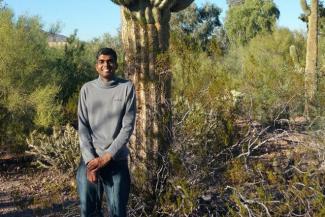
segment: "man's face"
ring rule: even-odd
[[[110,55],[100,55],[97,60],[96,67],[96,69],[99,75],[102,79],[107,81],[111,80],[114,75],[115,71],[116,70],[118,66],[116,60]]]

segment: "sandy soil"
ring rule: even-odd
[[[50,217],[63,216],[67,217],[78,216],[78,202],[75,196],[75,189],[63,183],[69,183],[70,179],[73,181],[71,177],[66,177],[61,175],[57,172],[38,169],[30,165],[29,161],[21,157],[0,154],[0,217],[26,217],[43,216]]]

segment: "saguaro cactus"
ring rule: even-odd
[[[307,47],[306,56],[305,79],[305,85],[306,101],[305,112],[308,117],[308,108],[311,102],[314,98],[316,89],[317,81],[317,68],[318,46],[318,7],[319,3],[318,0],[311,0],[311,6],[309,7],[306,2],[306,0],[300,0],[301,6],[305,14],[308,18],[308,24]]]
[[[169,36],[169,23],[171,12],[176,12],[184,9],[191,4],[194,0],[111,0],[116,4],[120,5],[122,21],[122,42],[125,50],[126,70],[126,75],[132,80],[135,85],[137,94],[137,104],[138,110],[135,131],[130,143],[132,165],[131,170],[138,175],[135,178],[141,174],[145,175],[139,179],[147,179],[150,174],[148,171],[155,172],[157,168],[157,164],[158,154],[166,151],[171,140],[171,109],[170,105],[171,87],[171,77],[168,58],[164,53],[168,48]]]
[[[297,72],[301,74],[303,74],[305,70],[305,68],[301,66],[298,56],[296,48],[294,45],[291,45],[289,49],[290,55],[295,67],[296,71]]]

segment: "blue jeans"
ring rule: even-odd
[[[100,170],[98,174],[98,179],[97,183],[92,183],[87,180],[86,172],[87,168],[82,158],[77,172],[77,177],[78,191],[80,199],[81,217],[98,217],[96,216],[102,217],[101,205],[103,196],[103,192],[105,192],[107,200],[110,217],[125,217],[127,212],[127,206],[130,189],[130,177],[129,173],[127,160],[122,160],[116,161],[112,160],[109,164]]]

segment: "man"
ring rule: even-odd
[[[80,91],[78,107],[78,120],[81,155],[81,161],[77,173],[78,192],[80,197],[81,217],[96,216],[102,216],[101,205],[103,190],[108,200],[108,206],[111,217],[119,217],[126,216],[126,210],[130,188],[130,177],[128,167],[127,159],[129,152],[127,144],[132,133],[134,127],[136,111],[136,102],[134,86],[130,81],[124,80],[115,76],[115,72],[118,66],[116,52],[110,48],[101,48],[96,55],[96,69],[99,75],[98,78],[83,85]]]

